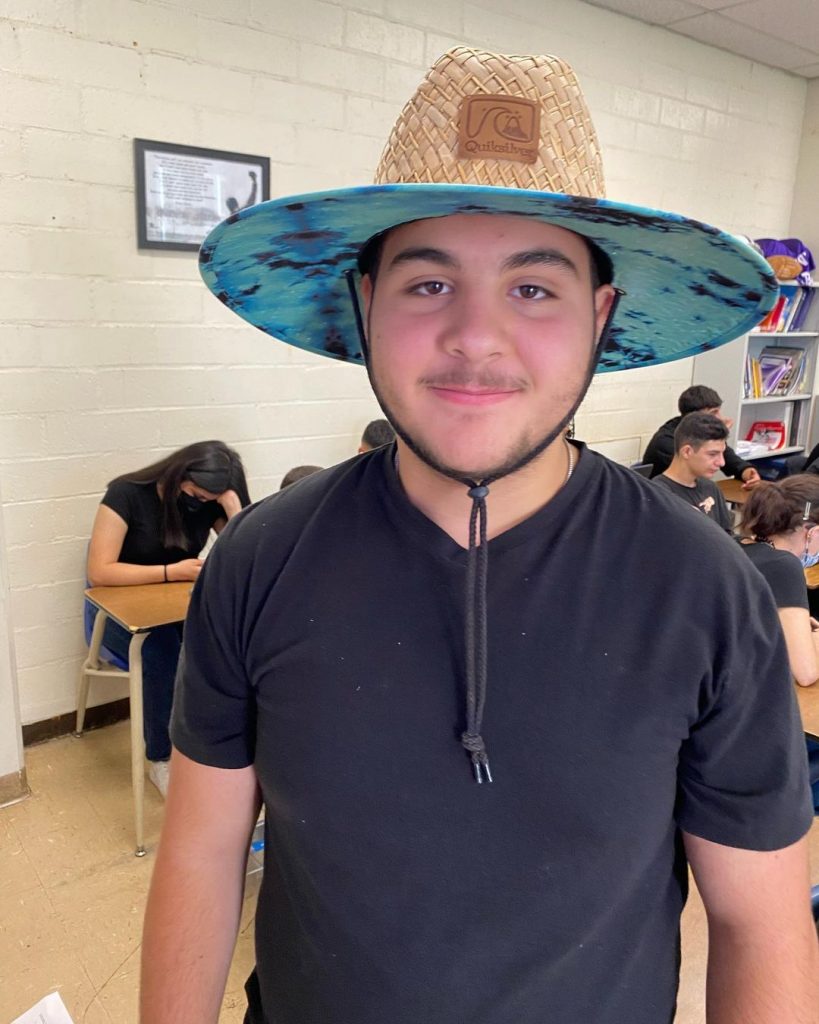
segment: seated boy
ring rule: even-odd
[[[641,462],[653,464],[651,476],[655,477],[664,472],[670,464],[674,453],[674,432],[685,415],[694,412],[707,412],[721,419],[722,398],[714,389],[703,385],[693,385],[682,392],[679,397],[678,404],[680,415],[669,420],[656,431],[647,446]],[[750,488],[760,481],[759,473],[751,464],[742,460],[730,446],[726,445],[724,455],[724,473],[742,482],[745,488]],[[731,424],[730,420],[725,423],[730,431]]]
[[[683,416],[674,433],[675,453],[671,463],[662,475],[654,477],[654,481],[700,511],[730,534],[732,530],[732,518],[721,492],[711,478],[725,463],[724,455],[728,430],[724,422],[714,415],[702,412],[694,412]]]

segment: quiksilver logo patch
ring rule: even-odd
[[[462,158],[491,158],[533,163],[537,160],[539,143],[539,108],[536,102],[524,98],[499,95],[466,97],[461,105],[458,144],[458,156]]]

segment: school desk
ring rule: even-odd
[[[131,634],[129,649],[130,720],[132,779],[135,815],[136,856],[145,855],[143,817],[145,753],[143,731],[142,646],[152,629],[160,626],[184,621],[187,611],[193,584],[189,581],[181,582],[126,586],[93,587],[84,591],[88,600]],[[104,621],[95,623],[95,634],[104,628]]]
[[[752,491],[744,489],[741,481],[732,478],[726,479],[717,480],[717,485],[722,493],[723,497],[728,504],[736,506],[743,505]]]

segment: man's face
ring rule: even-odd
[[[704,442],[697,450],[689,445],[683,447],[688,452],[687,460],[690,470],[698,477],[711,477],[724,466],[724,453],[726,444],[724,440]]]
[[[588,384],[591,357],[614,294],[607,284],[592,292],[589,251],[581,238],[566,230],[511,215],[458,215],[409,223],[392,230],[385,241],[375,288],[366,277],[362,288],[367,308],[371,371],[374,386],[389,419],[436,465],[456,474],[482,480],[512,466],[548,438],[573,411]]]

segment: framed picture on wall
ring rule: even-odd
[[[189,251],[197,251],[205,237],[214,226],[240,209],[269,199],[270,158],[134,138],[138,248]]]

